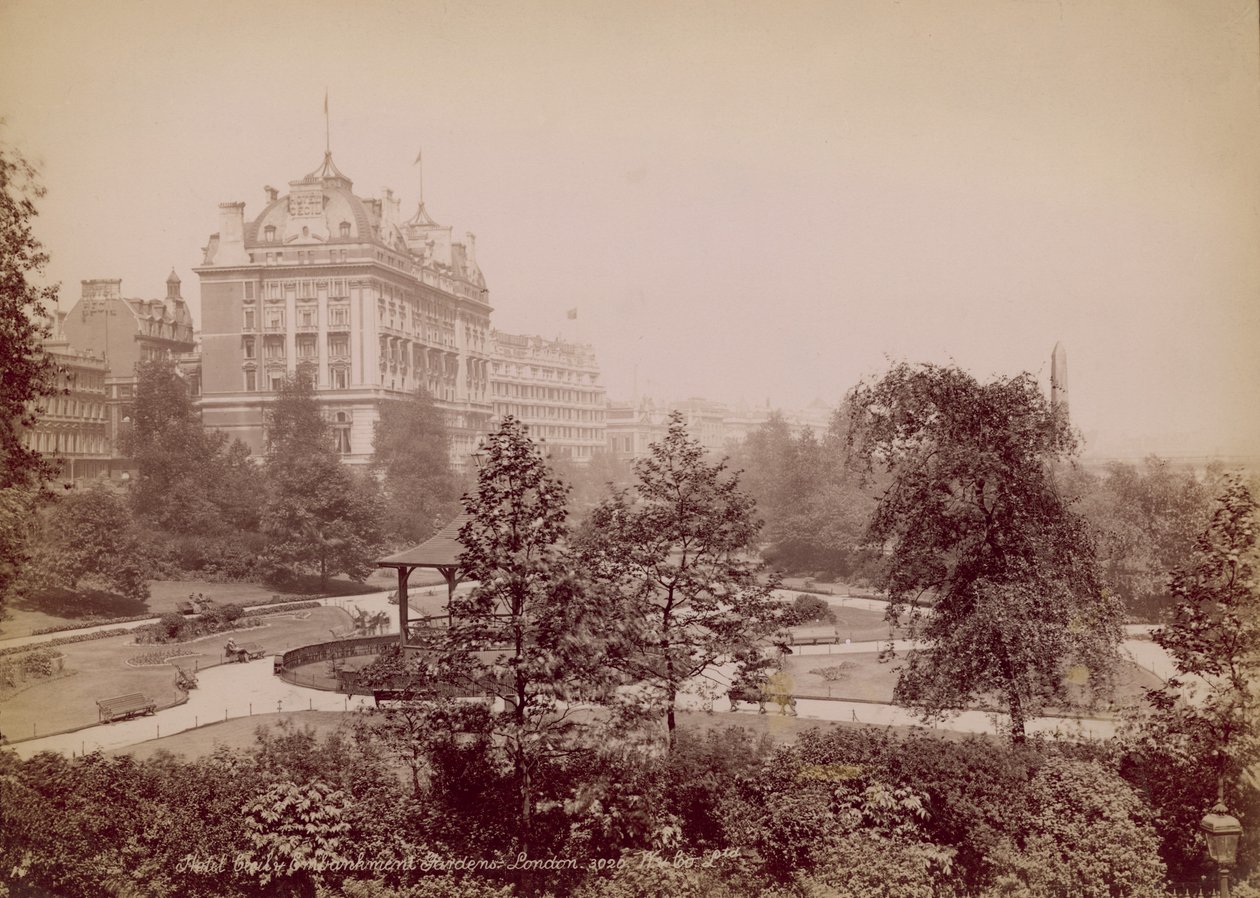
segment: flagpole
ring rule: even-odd
[[[330,154],[330,135],[329,112],[329,104],[328,91],[326,87],[324,106],[324,110],[326,125],[326,154]]]

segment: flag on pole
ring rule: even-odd
[[[422,150],[417,152],[417,156],[413,164],[413,165],[421,163],[422,154]]]
[[[578,311],[576,307],[570,309],[566,311],[566,316],[568,320],[576,320]]]
[[[328,92],[326,88],[324,103],[324,114],[327,116],[329,112],[329,101]]]

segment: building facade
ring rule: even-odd
[[[25,433],[25,445],[39,452],[60,465],[59,481],[66,485],[85,479],[109,477],[113,455],[109,425],[106,386],[107,369],[103,356],[72,348],[65,339],[62,327],[63,315],[54,324],[53,335],[43,344],[58,369],[57,382],[58,394],[43,399],[44,412],[37,417],[36,424]]]
[[[333,427],[338,449],[348,464],[369,462],[381,403],[427,389],[445,414],[452,434],[452,459],[458,465],[473,452],[490,419],[489,293],[475,258],[474,236],[461,243],[429,216],[422,201],[409,221],[402,218],[399,199],[389,189],[378,199],[360,198],[326,152],[321,168],[289,184],[288,195],[268,187],[262,211],[247,221],[244,203],[221,203],[219,232],[210,236],[200,268],[202,309],[200,405],[205,426],[239,438],[259,454],[265,451],[265,412],[282,380],[301,364],[312,365],[321,408]]]
[[[492,331],[490,381],[494,417],[498,419],[510,414],[527,425],[531,438],[545,441],[550,452],[584,463],[606,447],[606,398],[594,352],[591,345]]]
[[[76,351],[101,358],[105,367],[104,386],[111,476],[130,474],[132,467],[119,451],[120,434],[130,425],[133,410],[138,364],[158,360],[186,361],[195,350],[193,319],[181,292],[181,281],[173,270],[166,280],[166,297],[160,300],[123,297],[120,279],[94,279],[81,281],[81,298],[61,320],[61,329],[66,345]]]

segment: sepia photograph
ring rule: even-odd
[[[186,3],[0,0],[0,897],[46,898],[1260,898],[1260,4],[1255,0],[590,0],[293,0]]]

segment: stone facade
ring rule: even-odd
[[[61,321],[61,329],[66,344],[74,350],[101,358],[105,366],[106,419],[112,475],[121,476],[131,471],[132,466],[118,451],[120,436],[131,420],[137,376],[136,367],[142,362],[166,359],[177,361],[187,360],[196,349],[192,316],[181,294],[181,281],[173,270],[166,280],[167,293],[165,299],[124,298],[119,279],[95,279],[81,281],[81,297]]]
[[[545,440],[549,452],[584,463],[606,446],[605,420],[606,398],[594,352],[590,345],[492,331],[490,382],[494,416],[499,419],[509,413],[526,424],[533,440]]]
[[[300,364],[314,365],[319,400],[347,464],[369,462],[381,403],[427,389],[445,414],[452,433],[452,460],[459,466],[475,449],[490,420],[489,292],[475,258],[473,235],[462,243],[452,240],[451,228],[436,224],[421,202],[414,216],[403,221],[399,201],[389,189],[378,199],[360,198],[326,152],[322,167],[290,184],[287,196],[269,186],[262,211],[246,221],[244,203],[221,203],[219,232],[210,236],[200,268],[202,310],[200,403],[205,425],[241,439],[258,455],[265,451],[264,415],[280,381]]]
[[[102,355],[72,348],[65,339],[60,321],[57,321],[51,338],[43,344],[59,369],[57,388],[66,392],[43,399],[43,413],[38,416],[35,426],[25,433],[25,444],[60,464],[59,481],[67,485],[83,479],[109,477],[113,454],[110,433],[106,389],[107,367]]]

